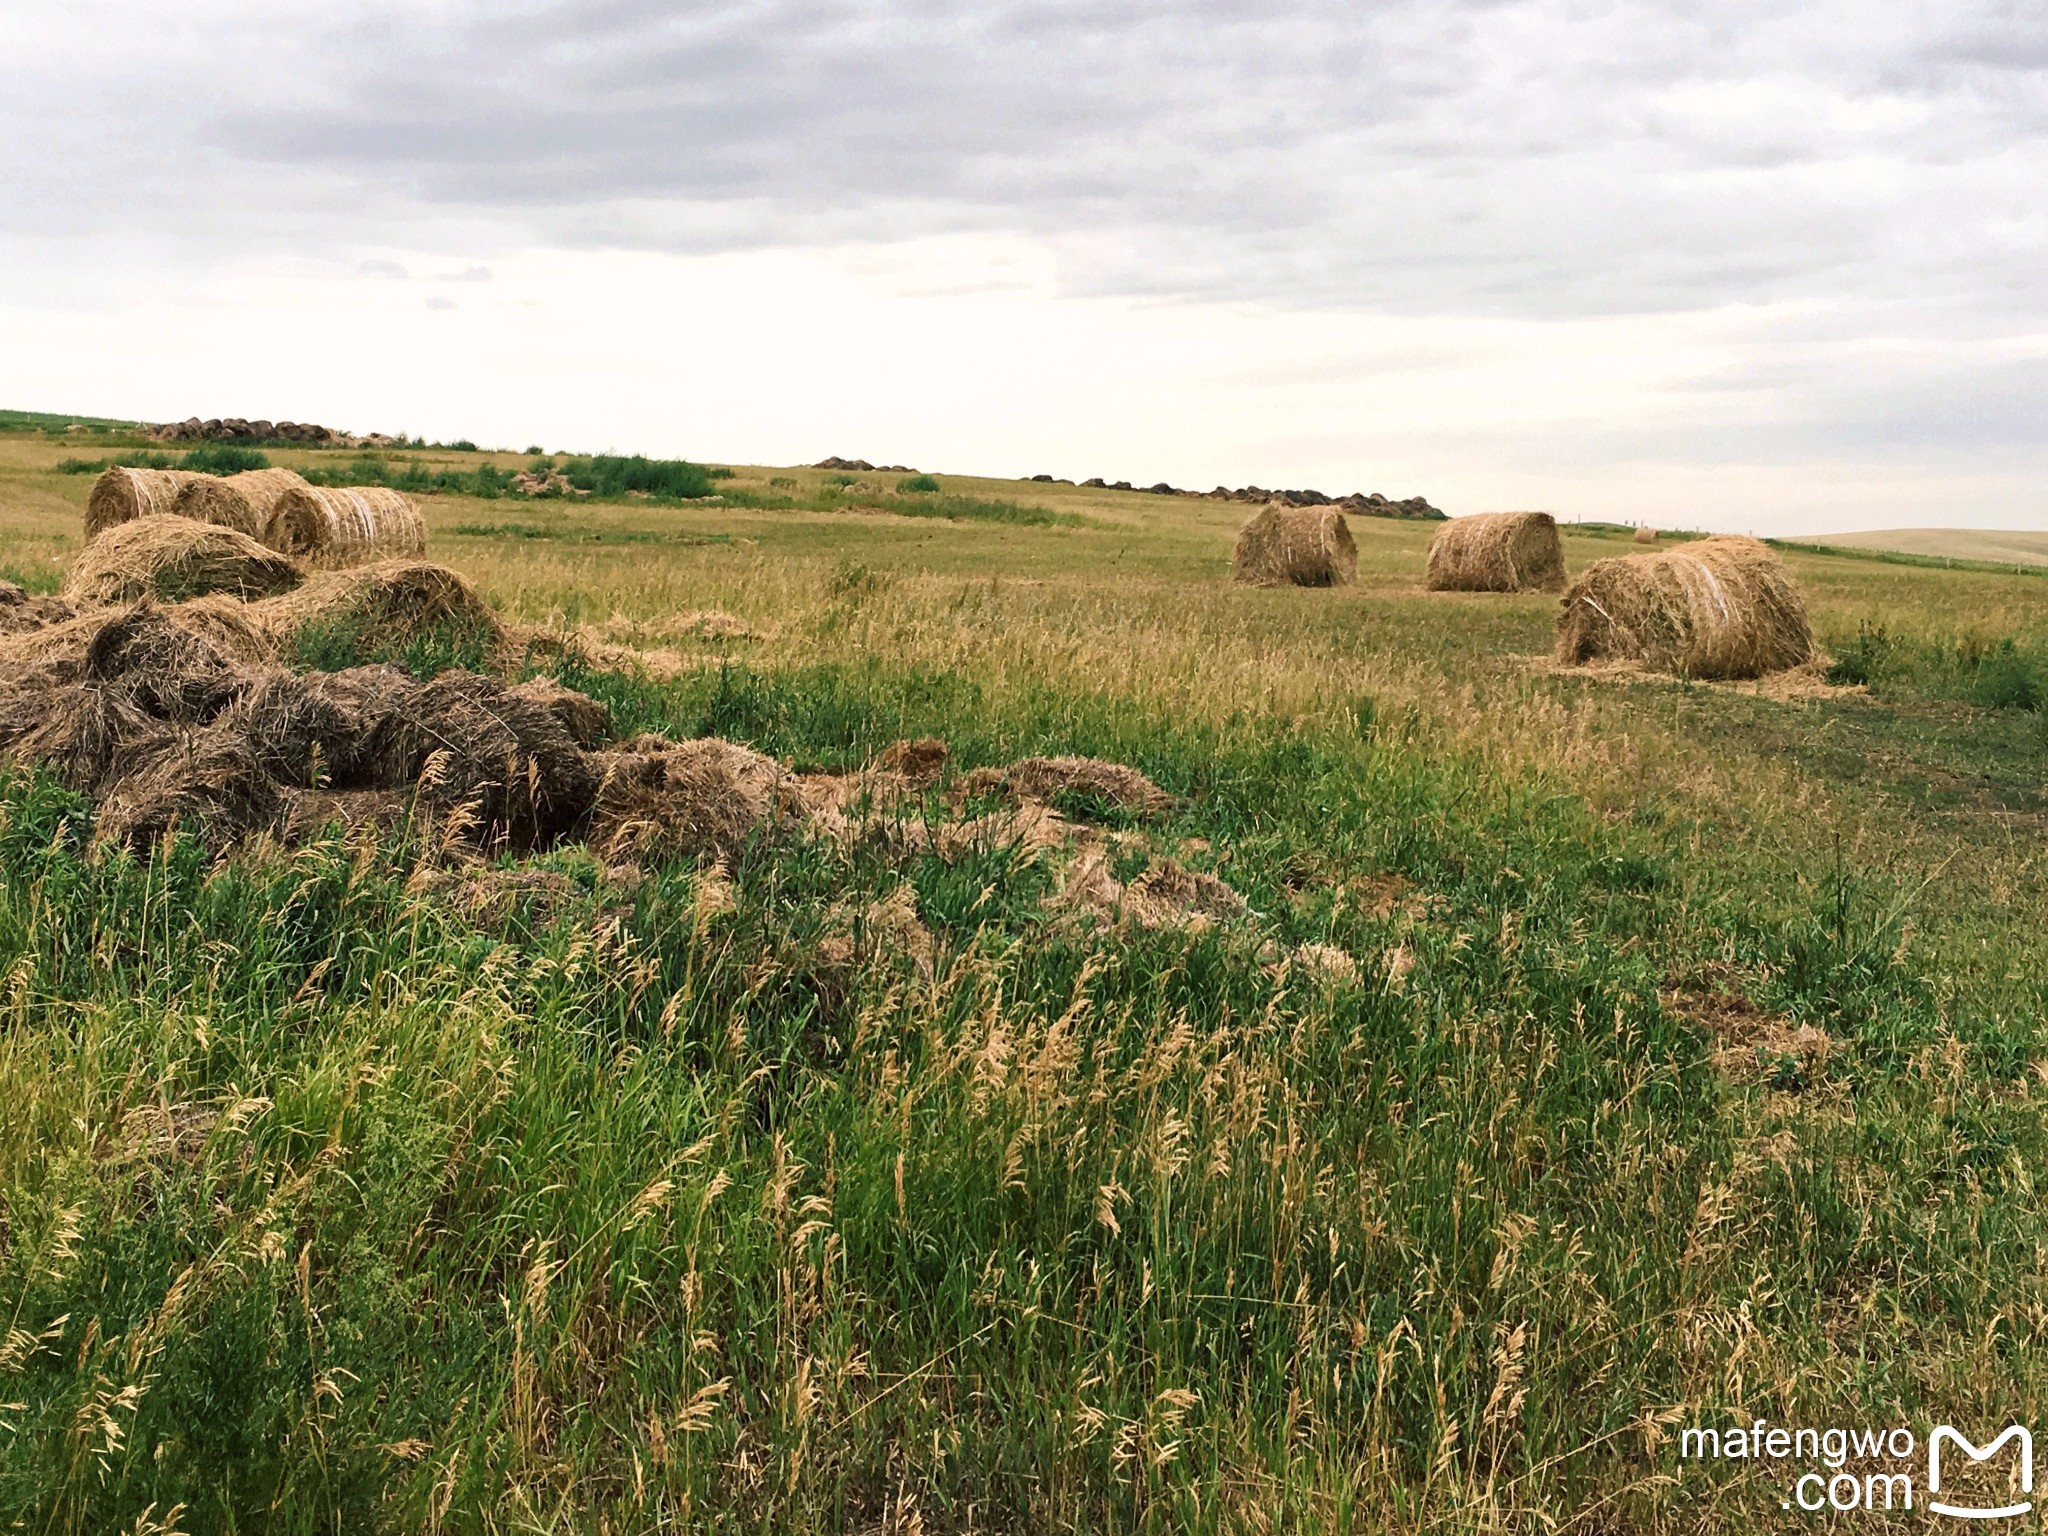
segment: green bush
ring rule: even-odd
[[[561,467],[572,486],[597,496],[618,497],[634,492],[665,499],[694,499],[710,495],[713,476],[703,467],[689,461],[650,459],[640,455],[624,456],[602,455],[570,458]]]
[[[2008,638],[1978,660],[1972,701],[1987,709],[2017,709],[2031,712],[2040,710],[2048,694],[2040,665],[2019,653],[2013,641]]]
[[[270,467],[270,459],[260,450],[222,443],[207,443],[194,448],[185,454],[177,466],[183,469],[223,476]]]
[[[930,475],[920,473],[900,479],[895,488],[899,494],[926,493],[937,493],[941,488],[939,482]]]

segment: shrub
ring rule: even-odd
[[[939,482],[930,475],[920,473],[900,479],[896,486],[897,493],[937,493],[941,488]]]
[[[264,453],[255,449],[220,443],[207,443],[194,448],[183,456],[178,467],[198,472],[224,476],[270,467],[270,461]]]
[[[685,460],[649,459],[640,455],[624,456],[602,455],[567,459],[561,468],[573,486],[597,496],[618,497],[634,491],[665,499],[693,499],[709,495],[713,477],[704,467]]]

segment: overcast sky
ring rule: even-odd
[[[0,405],[158,419],[241,413],[522,446],[680,453],[717,461],[790,463],[838,453],[947,471],[1420,492],[1454,513],[1508,507],[1774,533],[1938,523],[2048,526],[2048,5],[2012,3],[1349,0],[1349,4],[1073,0],[978,6],[870,1],[471,3],[0,3]]]

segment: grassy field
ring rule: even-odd
[[[87,807],[42,779],[14,778],[0,816],[0,1516],[18,1530],[1750,1531],[1783,1519],[1791,1474],[1679,1462],[1676,1431],[1695,1424],[2039,1426],[2045,1398],[2048,933],[2048,580],[1791,551],[1839,684],[1782,688],[1559,676],[1543,667],[1555,599],[1422,593],[1428,525],[1354,518],[1361,580],[1340,591],[1245,591],[1227,580],[1235,505],[937,474],[937,493],[803,469],[727,466],[713,502],[428,496],[429,546],[511,616],[645,654],[567,668],[626,728],[734,736],[803,769],[853,767],[902,737],[944,736],[959,768],[1075,751],[1137,765],[1179,798],[1162,823],[1109,819],[1127,868],[1168,853],[1237,887],[1252,915],[1199,932],[1094,928],[1057,904],[1058,864],[1005,844],[893,857],[800,839],[764,842],[726,873],[674,866],[623,884],[575,850],[546,856],[582,894],[483,924],[420,892],[408,849],[332,842],[214,865],[188,844],[142,862],[90,851]],[[56,466],[137,448],[119,435],[0,434],[0,570],[48,590],[75,546],[89,477]],[[863,933],[860,914],[907,888],[936,945],[929,961]],[[525,469],[527,457],[419,450],[389,464],[431,476]],[[1566,532],[1568,566],[1629,550],[1626,532]],[[1304,943],[1344,949],[1356,982],[1286,960]],[[358,456],[271,449],[272,461],[320,471]]]
[[[1814,541],[1844,548],[1880,550],[1919,555],[1935,559],[2020,565],[2048,565],[2048,533],[2004,530],[1980,530],[1945,528],[1908,528],[1828,535]]]

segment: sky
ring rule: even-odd
[[[568,0],[558,3],[0,0],[0,406],[154,420],[237,414],[485,443],[787,465],[836,454],[947,472],[1419,493],[1451,513],[1506,509],[1779,535],[1897,526],[2048,527],[2048,9],[2035,0],[1720,0],[1709,6],[1648,0],[1056,0],[972,6],[908,0]]]

